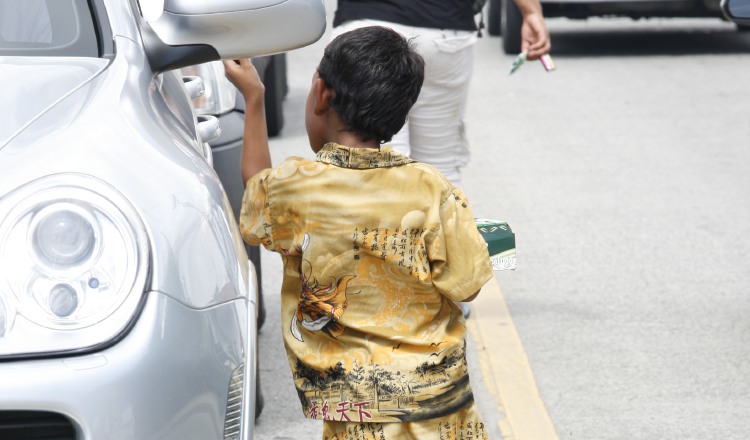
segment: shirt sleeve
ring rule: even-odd
[[[240,214],[240,232],[243,238],[248,244],[256,246],[262,244],[266,249],[274,251],[274,240],[270,212],[270,207],[268,197],[268,192],[271,169],[267,169],[260,172],[248,180],[246,186],[243,197]]]
[[[463,193],[459,189],[455,189],[441,204],[439,212],[440,222],[436,230],[427,236],[427,246],[433,285],[444,295],[453,301],[461,301],[470,297],[483,287],[494,275],[486,243],[477,229],[473,214]]]

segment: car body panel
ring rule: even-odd
[[[100,78],[71,93],[42,115],[0,150],[0,161],[9,165],[9,174],[0,183],[0,194],[9,191],[14,182],[65,172],[81,173],[102,179],[120,190],[142,212],[152,245],[152,288],[168,294],[192,307],[203,308],[247,294],[231,287],[248,276],[237,262],[247,259],[233,218],[226,217],[226,208],[229,204],[223,187],[215,172],[200,154],[201,145],[195,141],[195,124],[188,128],[186,117],[193,119],[194,113],[184,92],[166,96],[172,101],[169,105],[159,92],[160,80],[147,74],[145,59],[136,48],[128,49],[134,42],[126,39],[118,43],[118,56]],[[166,72],[160,82],[172,82],[174,87],[182,87],[181,80]],[[136,76],[127,73],[138,66],[144,66],[143,73]],[[211,264],[204,273],[185,269],[205,266]],[[170,176],[155,183],[150,176]],[[106,153],[102,160],[95,160],[104,149]],[[81,161],[77,157],[87,157],[93,160]],[[171,108],[182,108],[182,115]],[[32,169],[23,165],[35,163]],[[183,153],[175,154],[175,146]],[[196,217],[195,212],[205,213]]]
[[[0,76],[5,100],[0,110],[0,166],[3,177],[0,181],[0,254],[6,262],[23,255],[20,276],[0,276],[0,433],[21,412],[53,413],[67,420],[77,440],[105,438],[146,440],[252,438],[256,394],[258,286],[256,270],[249,261],[228,196],[212,164],[211,151],[201,133],[195,109],[179,71],[158,69],[194,58],[193,47],[172,48],[141,33],[149,27],[140,16],[136,0],[51,0],[50,9],[90,7],[98,25],[86,27],[93,34],[79,40],[87,44],[85,55],[60,47],[0,45]],[[48,237],[54,243],[63,234],[38,235],[45,207],[30,199],[42,185],[51,185],[55,196],[42,202],[56,204],[53,212],[83,213],[98,251],[109,232],[132,235],[136,245],[114,243],[113,262],[119,253],[135,254],[133,282],[104,287],[128,299],[114,304],[125,313],[108,309],[97,320],[76,322],[75,307],[98,289],[100,277],[80,278],[97,284],[82,283],[72,312],[52,312],[52,292],[75,277],[67,272],[90,270],[83,264],[96,258],[75,261],[74,271],[39,252],[50,249],[38,243]],[[96,203],[113,202],[105,208],[126,213],[123,223],[114,222],[104,234],[96,225],[94,201],[82,199],[93,192]],[[274,37],[281,30],[249,32],[252,22],[238,25],[240,34],[268,40],[251,43],[254,51],[278,49]],[[248,8],[254,0],[216,0],[212,6]],[[159,67],[152,64],[155,54],[173,54],[175,59]],[[38,340],[33,349],[19,347],[17,342],[30,334]],[[41,296],[29,280],[33,271],[34,280],[44,278]],[[317,9],[318,0],[290,0]],[[215,18],[194,15],[196,22],[215,22]],[[90,55],[91,42],[96,40],[99,56]],[[245,13],[226,12],[227,17],[248,17]],[[321,35],[326,24],[314,20]],[[195,49],[201,57],[210,52],[201,47]],[[58,26],[71,22],[56,16]],[[44,312],[55,318],[44,322]]]
[[[68,94],[92,81],[109,63],[107,59],[85,58],[73,58],[7,57],[3,63],[3,68],[0,72],[0,84],[13,84],[13,87],[7,87],[2,91],[4,102],[18,103],[11,111],[3,112],[4,116],[0,129],[0,148],[9,141],[11,137],[32,122],[48,109],[54,106],[56,114],[53,122],[61,123],[59,119],[66,120],[75,114],[76,103],[68,101],[64,104],[55,106],[56,101],[63,99]],[[38,92],[37,99],[31,100],[27,99],[29,89]],[[38,132],[29,133],[28,138],[42,134]],[[37,130],[48,130],[43,126],[36,126]]]
[[[253,313],[255,309],[242,298],[205,311],[193,310],[157,292],[148,292],[145,306],[133,329],[117,344],[98,352],[80,356],[0,363],[0,410],[13,409],[52,411],[64,415],[72,421],[81,439],[128,439],[151,440],[196,438],[222,438],[227,389],[232,371],[246,363],[247,348],[255,345],[255,334],[236,332],[228,329],[250,328],[248,313]],[[212,356],[204,356],[206,346],[212,346]],[[249,362],[254,362],[255,353],[249,353]],[[168,318],[170,326],[163,326]]]

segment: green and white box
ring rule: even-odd
[[[475,219],[477,227],[479,231],[487,243],[491,262],[494,270],[498,271],[503,270],[516,270],[516,254],[515,235],[508,223],[497,220],[487,219]]]

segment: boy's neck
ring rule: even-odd
[[[323,148],[323,143],[330,142],[351,148],[369,148],[380,149],[380,143],[376,140],[364,140],[352,130],[348,129],[348,126],[342,122],[338,114],[330,107],[326,107],[326,109],[319,114],[313,114],[313,125],[322,126],[322,131],[314,130],[313,132],[319,134],[316,140],[311,138],[311,142],[324,142],[317,145],[317,148]],[[315,147],[313,144],[313,149],[317,154]]]
[[[339,131],[332,141],[340,145],[346,146],[352,148],[369,148],[380,149],[380,143],[376,140],[372,140],[364,141],[358,136],[351,132],[347,131]]]

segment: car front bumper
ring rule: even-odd
[[[197,438],[204,439],[225,439],[225,417],[234,410],[228,408],[230,381],[239,372],[244,374],[245,390],[240,392],[243,397],[241,411],[245,432],[243,438],[252,438],[252,423],[254,411],[255,363],[255,303],[241,298],[202,310],[191,309],[159,292],[150,292],[135,325],[125,337],[107,349],[86,355],[32,360],[6,361],[0,363],[0,433],[11,423],[21,421],[14,415],[47,412],[62,416],[70,423],[62,429],[74,431],[74,435],[60,438],[80,439],[117,439],[160,440]],[[28,426],[19,428],[36,431],[31,418]]]

